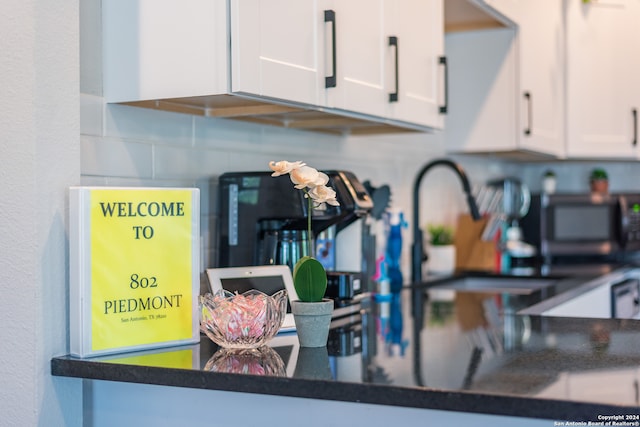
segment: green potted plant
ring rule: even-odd
[[[443,246],[452,245],[454,242],[454,234],[452,228],[444,225],[428,225],[427,228],[431,246]]]
[[[608,193],[608,174],[604,169],[600,168],[596,168],[591,171],[590,178],[590,184],[591,192],[596,193]]]
[[[445,225],[437,224],[429,224],[427,228],[429,239],[429,244],[427,264],[427,271],[431,274],[438,275],[451,274],[455,271],[456,253],[456,249],[454,245],[454,235],[453,228]]]
[[[333,300],[324,297],[327,285],[327,276],[323,265],[312,256],[304,256],[297,261],[293,270],[293,280],[298,299],[291,300],[291,307],[296,325],[296,329],[301,347],[321,347],[326,346],[334,304]],[[329,180],[327,175],[301,162],[271,161],[269,166],[273,172],[272,177],[288,174],[295,188],[303,191],[308,203],[307,219],[309,254],[313,254],[311,218],[313,209],[321,206],[326,203],[338,207],[335,191],[326,185]]]

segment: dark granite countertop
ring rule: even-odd
[[[424,287],[407,288],[381,302],[371,297],[363,300],[360,314],[334,320],[327,348],[299,349],[296,334],[279,334],[265,350],[250,355],[224,351],[204,337],[200,344],[82,360],[69,356],[55,357],[51,362],[53,375],[125,382],[266,394],[421,408],[573,421],[598,421],[598,415],[640,415],[640,320],[560,318],[517,315],[516,311],[540,298],[538,294],[516,295],[481,292],[456,291],[445,296],[428,292]],[[243,369],[247,373],[227,373]]]

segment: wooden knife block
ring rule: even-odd
[[[490,218],[484,217],[475,222],[469,214],[461,214],[458,219],[455,236],[456,258],[456,270],[469,270],[494,272],[496,268],[496,244],[492,241],[482,241],[481,236]]]

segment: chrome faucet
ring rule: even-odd
[[[428,259],[424,250],[423,237],[423,233],[419,225],[420,218],[419,199],[419,192],[421,181],[428,170],[435,166],[447,166],[455,171],[462,184],[472,218],[477,221],[481,218],[476,202],[471,192],[471,187],[466,174],[462,167],[458,164],[448,159],[437,159],[432,161],[423,167],[418,174],[415,180],[413,194],[413,236],[412,259],[412,283],[418,283],[422,281],[422,263]]]

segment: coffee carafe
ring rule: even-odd
[[[512,177],[507,177],[494,180],[488,182],[487,186],[501,191],[502,197],[502,205],[499,209],[500,213],[504,216],[506,221],[511,225],[517,227],[519,220],[527,214],[530,206],[531,196],[530,191],[526,184],[522,183],[519,179]]]
[[[257,264],[262,265],[287,265],[292,269],[296,262],[302,257],[312,255],[309,249],[314,247],[313,241],[309,242],[308,230],[288,229],[273,229],[269,230],[265,230],[259,238]]]
[[[503,251],[509,258],[508,262],[503,262],[503,269],[513,274],[529,274],[533,271],[534,258],[536,254],[535,247],[523,241],[522,231],[519,222],[528,212],[531,200],[531,194],[529,188],[517,178],[512,177],[508,177],[488,182],[489,186],[502,190],[502,207],[501,212],[505,221],[505,225],[502,243]]]

